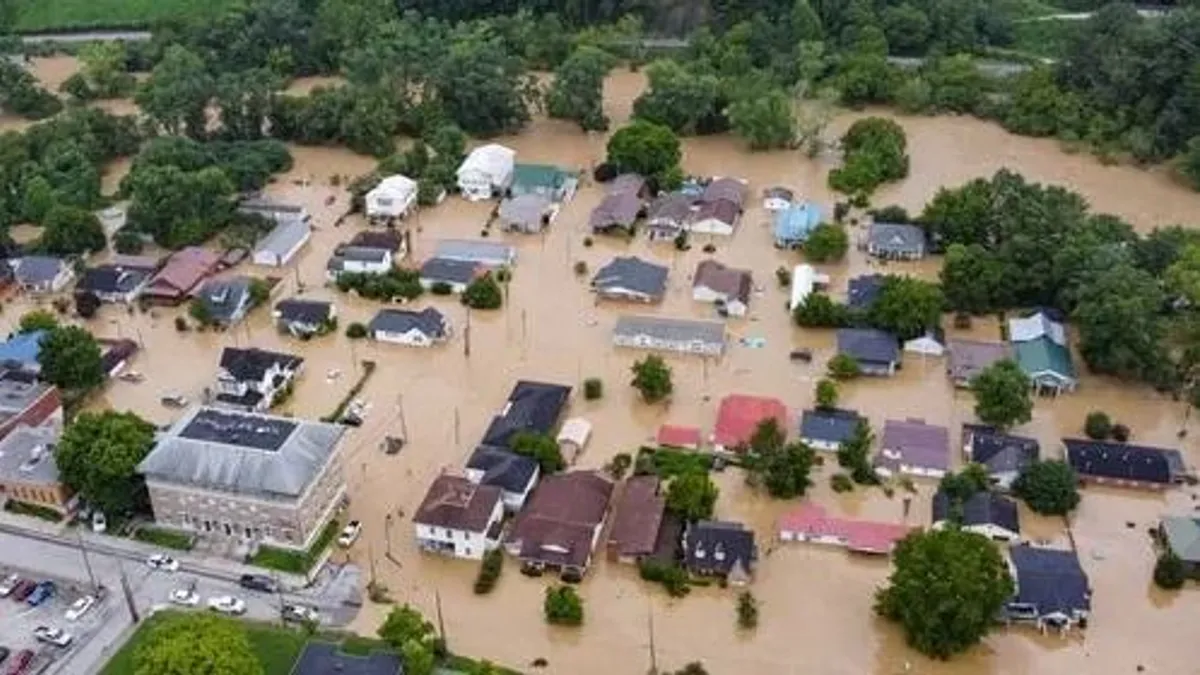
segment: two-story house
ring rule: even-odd
[[[442,474],[434,480],[413,519],[418,547],[424,551],[468,559],[481,559],[485,553],[498,547],[504,511],[501,488],[493,486],[477,484],[464,477]]]
[[[288,354],[255,348],[237,348],[227,347],[222,351],[216,383],[215,403],[222,406],[250,412],[264,411],[270,408],[282,392],[291,387],[304,362],[302,358]]]

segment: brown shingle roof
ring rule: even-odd
[[[752,276],[749,271],[727,267],[717,261],[709,259],[699,263],[694,274],[693,288],[703,286],[725,295],[730,298],[737,298],[744,303],[749,301],[752,285]]]
[[[603,522],[613,492],[613,483],[596,471],[573,471],[544,478],[531,496],[525,507],[516,518],[509,538],[509,542],[520,542],[522,559],[540,560],[550,564],[581,566],[586,564],[591,554],[592,531]]]
[[[601,228],[614,225],[627,226],[633,223],[642,207],[642,201],[636,189],[608,194],[591,213],[589,219],[589,225],[594,228]]]
[[[633,476],[627,480],[617,501],[614,517],[608,540],[609,547],[615,548],[618,554],[624,556],[638,556],[653,554],[663,517],[665,505],[665,498],[659,494],[659,482],[656,476]]]
[[[502,497],[502,490],[498,487],[475,484],[461,476],[441,475],[431,485],[413,519],[414,523],[437,527],[483,533],[488,527],[490,518]]]
[[[735,178],[719,178],[712,181],[704,190],[701,201],[708,203],[722,201],[730,202],[735,208],[740,210],[744,203],[746,197],[747,187],[745,183]]]
[[[150,293],[179,296],[187,294],[208,275],[213,272],[220,260],[216,253],[199,247],[190,247],[181,250],[172,255],[166,264],[152,280],[150,284]]]

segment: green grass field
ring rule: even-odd
[[[17,31],[22,33],[41,31],[136,28],[147,27],[156,21],[168,18],[214,15],[240,2],[237,0],[23,0],[17,15]]]

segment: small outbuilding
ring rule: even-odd
[[[287,265],[311,238],[311,228],[308,221],[300,218],[294,218],[281,221],[262,239],[258,243],[253,254],[253,261],[255,265],[275,267]]]
[[[557,435],[556,439],[561,453],[569,462],[573,462],[584,449],[592,433],[592,424],[584,418],[576,417],[565,421]]]

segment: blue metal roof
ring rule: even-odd
[[[819,208],[814,204],[807,202],[793,204],[775,214],[774,235],[777,241],[784,242],[803,242],[812,231],[821,221],[821,214]]]
[[[38,356],[40,352],[40,344],[48,332],[40,330],[13,335],[5,342],[0,344],[0,362],[18,363],[22,365],[36,367],[38,363]]]

